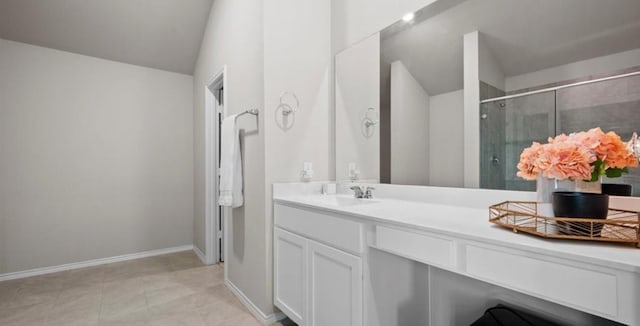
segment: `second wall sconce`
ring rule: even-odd
[[[361,130],[364,137],[369,138],[374,134],[374,129],[373,127],[379,123],[379,118],[378,114],[375,109],[370,107],[365,110],[363,119],[362,120]]]

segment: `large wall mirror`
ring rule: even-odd
[[[521,190],[535,190],[535,183],[516,177],[516,167],[521,151],[534,141],[545,142],[548,137],[597,127],[620,134],[626,140],[640,128],[640,1],[617,0],[439,0],[338,53],[335,58],[336,175],[338,181],[376,182],[398,184]],[[640,169],[635,168],[630,174],[612,181],[633,184],[635,195],[640,195]]]

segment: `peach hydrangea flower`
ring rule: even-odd
[[[520,156],[517,175],[527,180],[535,180],[540,173],[547,178],[552,178],[560,180],[591,180],[593,174],[601,175],[605,174],[607,169],[621,169],[638,166],[638,159],[632,150],[621,140],[620,136],[613,132],[604,133],[600,128],[594,128],[590,130],[568,134],[560,134],[554,138],[550,137],[547,144],[542,145],[534,141],[531,147],[525,149]],[[600,168],[595,172],[596,166]]]
[[[541,171],[544,177],[561,180],[572,179],[572,180],[585,179],[590,179],[593,168],[591,164],[596,160],[595,155],[585,147],[569,142],[563,143],[555,143],[543,145],[544,150],[536,160],[536,164]]]
[[[526,149],[521,153],[520,157],[520,161],[517,166],[518,170],[517,175],[518,176],[526,180],[535,180],[540,170],[536,167],[535,162],[540,155],[544,147],[539,142],[533,142],[532,146]]]
[[[604,161],[605,165],[605,169],[613,168],[638,167],[638,161],[634,154],[628,149],[626,144],[621,140],[620,136],[611,131],[602,135],[599,145],[595,149],[596,155]]]

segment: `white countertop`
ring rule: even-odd
[[[591,264],[595,264],[627,271],[640,273],[640,249],[627,245],[582,241],[571,241],[555,239],[548,239],[520,233],[516,234],[509,229],[503,228],[489,222],[489,208],[466,207],[396,199],[379,198],[356,200],[350,195],[328,195],[311,194],[299,195],[275,194],[274,202],[291,206],[307,207],[357,218],[389,224],[477,241],[512,249],[524,250],[539,254]]]

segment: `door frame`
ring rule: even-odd
[[[205,248],[205,256],[206,264],[214,264],[220,262],[222,258],[227,256],[226,251],[226,226],[223,221],[225,215],[224,210],[219,209],[217,197],[219,184],[218,182],[219,168],[219,146],[220,142],[219,135],[219,113],[221,113],[221,117],[225,117],[227,112],[228,103],[227,90],[227,67],[225,64],[222,69],[211,77],[204,86],[205,96]],[[223,102],[221,106],[216,105],[216,96],[214,92],[222,87],[222,96]],[[220,237],[222,240],[222,248],[223,252],[221,258],[219,243]],[[218,232],[221,228],[222,232]]]

